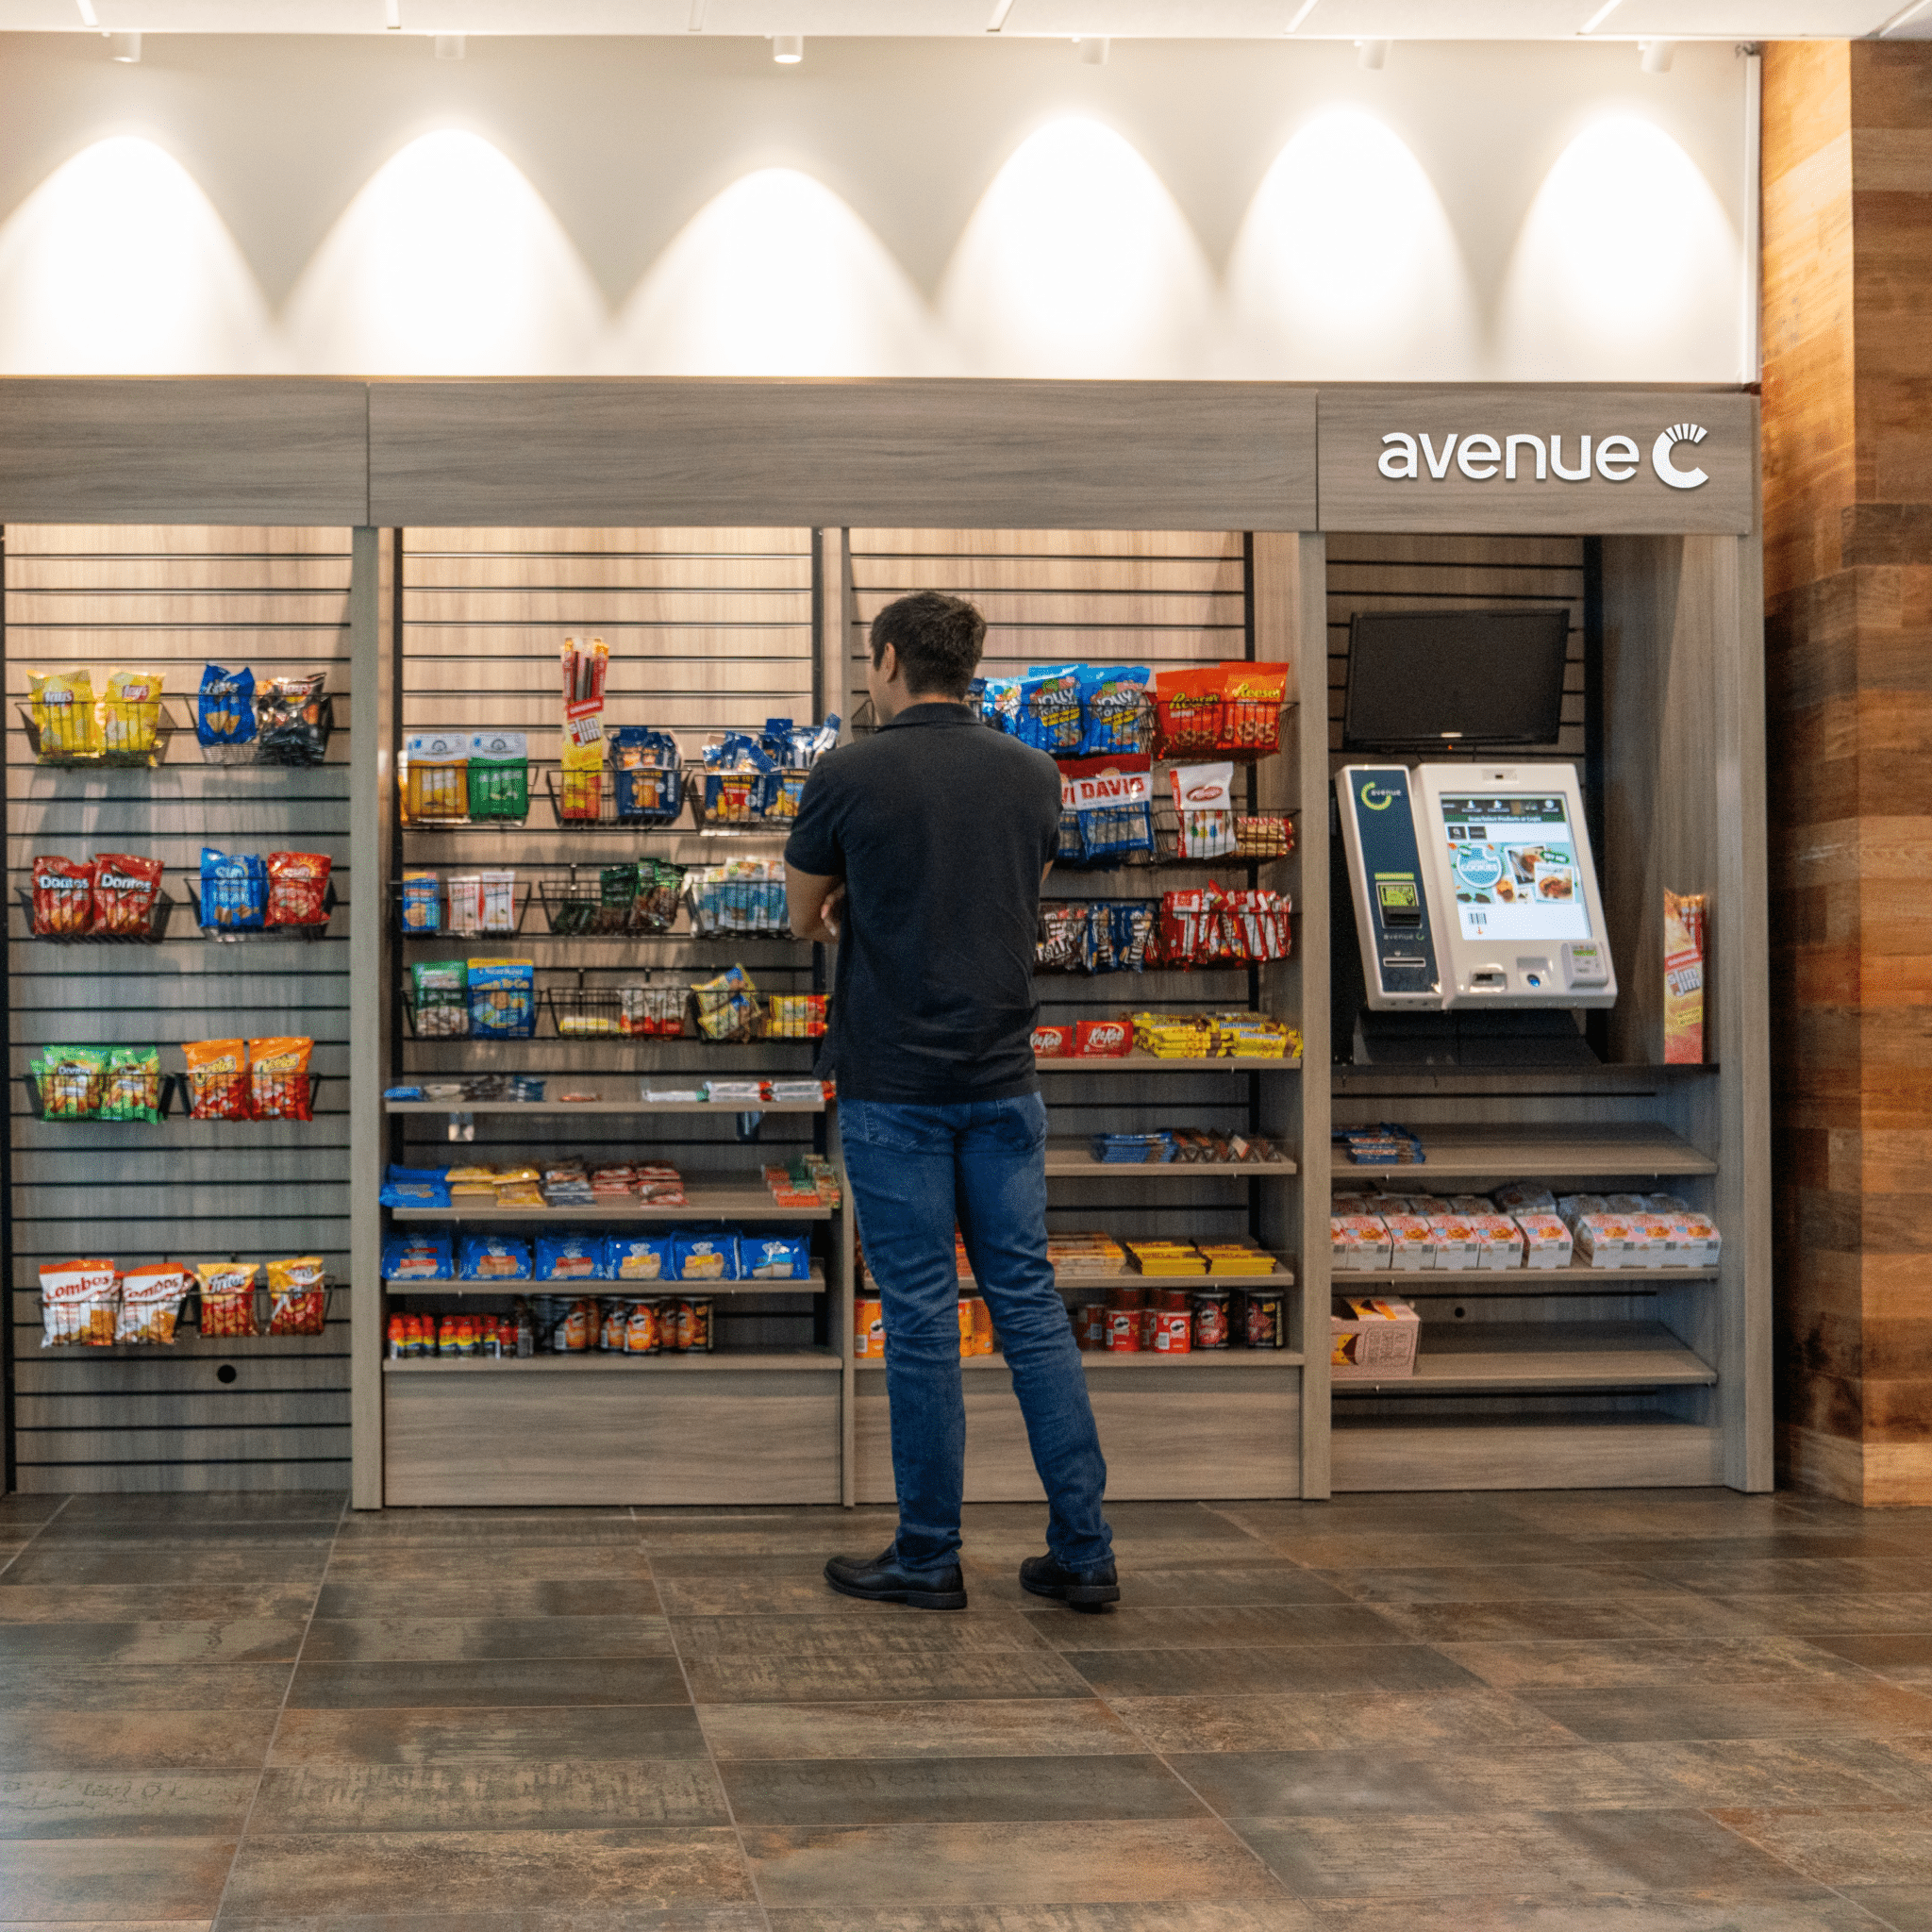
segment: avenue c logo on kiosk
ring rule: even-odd
[[[1576,437],[1574,463],[1566,461],[1565,436],[1517,432],[1499,437],[1487,433],[1446,432],[1439,447],[1429,433],[1385,432],[1376,468],[1390,480],[1444,480],[1453,467],[1469,481],[1486,481],[1501,475],[1506,482],[1526,479],[1584,483],[1593,475],[1612,484],[1629,481],[1638,475],[1643,458],[1639,442],[1629,435],[1615,432],[1595,441],[1587,432]],[[1651,444],[1649,461],[1657,478],[1672,490],[1697,490],[1709,480],[1702,467],[1682,468],[1674,459],[1677,444],[1700,444],[1709,433],[1702,425],[1684,421],[1659,431]]]
[[[1388,809],[1395,801],[1399,793],[1379,786],[1371,779],[1364,782],[1359,791],[1358,795],[1363,806],[1372,810],[1380,811]]]

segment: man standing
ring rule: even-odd
[[[836,1073],[844,1159],[865,1253],[882,1302],[899,1526],[893,1544],[876,1558],[832,1557],[824,1574],[838,1592],[935,1609],[966,1607],[959,1559],[965,1426],[958,1347],[956,1222],[998,1330],[1049,1507],[1047,1556],[1026,1558],[1019,1578],[1027,1591],[1093,1610],[1120,1597],[1102,1504],[1106,1473],[1079,1356],[1046,1253],[1045,1109],[1031,1050],[1039,891],[1057,851],[1061,783],[1052,759],[983,724],[963,699],[980,658],[986,621],[969,602],[926,591],[892,602],[872,623],[868,689],[882,728],[822,760],[809,777],[785,854],[791,929],[801,938],[840,941],[826,1067]]]

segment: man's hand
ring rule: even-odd
[[[820,924],[835,943],[841,936],[844,910],[847,895],[847,886],[841,880],[823,902],[820,912]]]
[[[841,936],[846,894],[845,881],[833,876],[813,874],[788,866],[786,874],[788,923],[795,938],[835,944]]]

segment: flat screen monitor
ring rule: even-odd
[[[1507,745],[1553,745],[1559,736],[1570,612],[1557,609],[1358,611],[1352,616],[1343,731],[1345,748],[1449,750]]]

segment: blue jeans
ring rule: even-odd
[[[882,1303],[893,1463],[900,1519],[895,1549],[899,1563],[917,1572],[951,1565],[959,1552],[965,1435],[958,1318],[955,1221],[994,1322],[1026,1426],[1033,1460],[1049,1498],[1048,1548],[1066,1567],[1087,1571],[1110,1561],[1110,1532],[1102,1513],[1106,1472],[1079,1354],[1046,1252],[1045,1105],[1038,1093],[997,1101],[935,1106],[844,1100],[838,1106],[844,1158],[867,1261]]]

